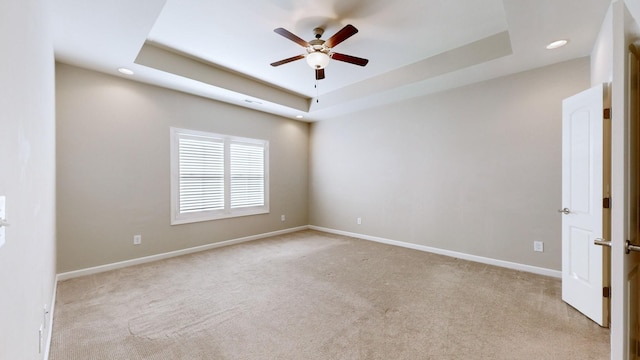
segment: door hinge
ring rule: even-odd
[[[610,198],[608,197],[604,198],[603,199],[603,208],[608,209],[610,208]]]
[[[611,291],[610,287],[603,287],[603,297],[608,298],[610,298],[610,289]]]
[[[609,108],[604,108],[603,111],[603,118],[606,119],[611,119],[611,109]]]

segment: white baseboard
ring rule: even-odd
[[[310,225],[308,228],[319,231],[358,238],[371,241],[408,248],[466,260],[475,262],[507,268],[542,275],[558,278],[561,278],[561,271],[517,263],[478,256],[442,249],[421,245],[393,240],[372,236],[338,230]]]
[[[241,243],[256,240],[273,236],[285,234],[308,229],[308,226],[303,226],[292,228],[235,239],[184,249],[129,260],[67,272],[57,274],[57,281],[61,281],[83,276],[99,273],[121,268],[160,260],[188,254],[212,249]]]
[[[558,278],[561,278],[561,271],[555,270],[490,258],[416,244],[410,243],[378,237],[321,227],[309,225],[250,236],[185,249],[159,254],[88,268],[57,274],[57,281],[65,280],[112,270],[155,261],[188,254],[241,243],[303,230],[307,229],[311,229],[324,232],[353,237],[376,242],[418,250],[461,259],[522,271]],[[52,306],[50,317],[53,315],[53,304]]]

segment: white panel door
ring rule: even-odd
[[[594,244],[595,239],[604,237],[603,210],[604,162],[603,164],[604,138],[603,113],[604,85],[600,85],[563,100],[562,196],[562,299],[601,326],[608,326],[608,303],[603,296],[603,288],[608,281],[604,267],[604,249]]]

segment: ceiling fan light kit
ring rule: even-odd
[[[307,54],[295,56],[272,63],[271,66],[279,66],[294,61],[305,58],[309,66],[315,70],[317,80],[325,79],[324,69],[329,63],[331,59],[345,62],[361,66],[365,66],[369,60],[348,55],[333,52],[332,49],[340,43],[357,33],[358,31],[353,25],[349,24],[344,27],[330,38],[326,41],[321,39],[325,29],[315,27],[314,32],[315,39],[308,42],[283,28],[278,28],[273,31],[305,48]]]
[[[323,52],[317,51],[313,51],[315,52],[311,52],[306,56],[306,60],[309,66],[314,69],[324,69],[328,64],[330,59],[329,55]]]

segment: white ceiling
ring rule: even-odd
[[[589,55],[611,0],[274,0],[223,1],[219,0],[52,0],[55,55],[58,61],[119,76],[117,68],[126,67],[136,72],[130,79],[174,89],[288,117],[304,114],[304,121],[316,121],[374,106],[444,90],[450,88]],[[333,60],[326,68],[326,78],[316,83],[314,72],[303,59],[274,68],[272,62],[304,53],[304,48],[272,31],[281,26],[306,40],[312,40],[314,27],[325,27],[325,40],[347,24],[353,25],[360,31],[335,47],[337,52],[370,59],[369,65],[362,67]],[[546,44],[557,39],[570,39],[567,46],[551,51],[545,49]]]

